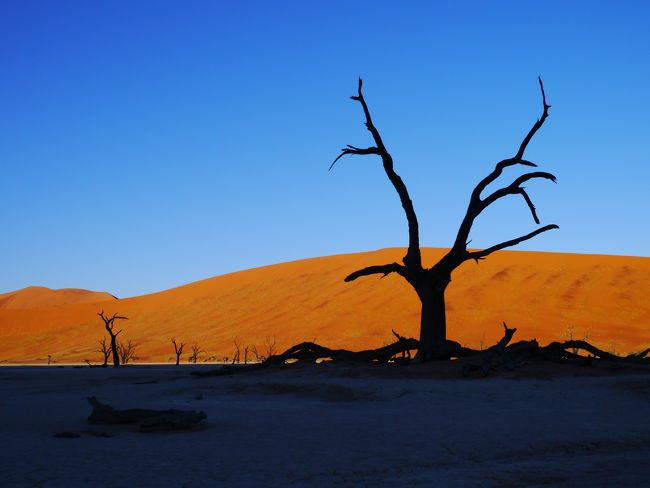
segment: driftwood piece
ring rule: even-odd
[[[195,426],[208,417],[203,411],[191,411],[171,409],[167,410],[137,409],[131,409],[119,410],[98,401],[95,396],[88,397],[88,401],[93,409],[87,420],[91,424],[103,423],[106,424],[128,424],[139,423],[140,431],[145,432],[176,430],[183,430],[191,428]]]

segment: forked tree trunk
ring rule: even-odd
[[[122,316],[115,314],[110,318],[104,314],[104,311],[101,312],[97,314],[102,320],[109,335],[111,340],[111,350],[113,358],[113,363],[116,368],[120,366],[120,362],[117,341],[117,336],[121,331],[114,332],[114,324],[116,320],[128,320],[128,317]]]
[[[400,265],[396,262],[380,265],[369,266],[349,274],[344,280],[349,283],[363,276],[380,274],[384,277],[392,273],[400,275],[416,290],[422,305],[420,337],[420,345],[416,359],[423,361],[438,359],[447,359],[454,354],[458,354],[460,345],[446,340],[445,290],[451,279],[451,273],[465,261],[472,260],[479,261],[496,251],[514,246],[539,234],[559,227],[553,224],[542,227],[523,236],[505,241],[482,250],[468,251],[467,246],[471,240],[469,236],[475,219],[488,207],[502,198],[512,195],[520,195],[528,207],[536,224],[540,223],[535,207],[523,184],[533,179],[545,179],[556,182],[554,174],[538,171],[526,173],[515,179],[512,183],[485,196],[481,196],[489,185],[499,178],[505,169],[517,165],[536,167],[535,163],[524,159],[524,153],[530,141],[546,120],[550,106],[547,102],[541,78],[539,78],[543,107],[542,115],[533,125],[522,141],[516,154],[497,163],[493,171],[480,181],[472,192],[466,214],[461,223],[453,247],[432,268],[425,268],[422,263],[420,248],[418,220],[406,186],[400,176],[395,172],[393,159],[385,145],[378,130],[374,125],[362,91],[362,79],[358,83],[358,94],[350,97],[361,104],[366,119],[365,126],[372,135],[375,145],[368,147],[356,147],[348,144],[336,158],[330,168],[344,155],[375,155],[380,157],[385,173],[398,195],[407,219],[409,240],[408,249]]]

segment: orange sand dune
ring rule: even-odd
[[[404,335],[418,337],[419,303],[412,289],[398,276],[368,277],[346,284],[342,279],[350,272],[369,265],[399,261],[404,253],[402,249],[384,249],[372,252],[323,257],[262,267],[208,279],[154,294],[117,300],[107,294],[87,295],[94,300],[63,303],[41,297],[37,300],[38,308],[0,306],[0,361],[37,362],[50,355],[59,362],[99,360],[95,344],[105,334],[96,312],[121,313],[131,319],[120,323],[122,339],[132,339],[139,344],[138,355],[142,361],[168,361],[172,358],[171,338],[198,345],[205,351],[202,358],[233,356],[233,338],[239,337],[244,345],[256,345],[261,350],[266,336],[276,337],[279,350],[301,341],[314,340],[327,346],[357,349],[380,346],[391,339],[392,327]],[[650,258],[507,251],[502,251],[479,263],[467,262],[455,272],[447,292],[449,337],[471,347],[493,343],[502,333],[501,321],[518,328],[516,339],[536,338],[544,343],[564,339],[569,332],[576,338],[588,336],[592,342],[606,349],[626,352],[650,345]],[[445,250],[423,249],[424,262],[432,264]],[[0,295],[1,301],[12,294]]]
[[[104,292],[96,292],[79,289],[64,289],[54,290],[45,287],[31,286],[20,290],[3,294],[0,294],[0,309],[25,309],[44,308],[74,303],[95,302],[115,299],[111,294]]]

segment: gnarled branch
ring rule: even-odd
[[[381,157],[384,169],[390,181],[397,192],[406,215],[409,233],[409,245],[408,250],[404,258],[404,264],[409,267],[415,270],[421,270],[422,268],[419,244],[419,227],[416,214],[406,186],[401,178],[393,169],[393,160],[385,146],[378,130],[374,125],[366,102],[362,92],[362,79],[359,77],[358,88],[358,94],[350,99],[357,101],[361,104],[366,119],[365,124],[368,130],[371,134],[376,145],[369,148],[363,149],[348,145],[334,161],[330,168],[342,157],[346,155],[360,155],[375,154]]]
[[[530,239],[546,231],[554,229],[559,229],[559,225],[551,224],[538,229],[526,235],[507,241],[501,243],[480,251],[467,252],[465,255],[465,260],[472,259],[477,261],[484,258],[493,252],[516,245],[522,242]]]
[[[544,122],[548,116],[548,110],[551,106],[547,104],[546,100],[544,87],[540,76],[538,79],[542,95],[543,107],[543,111],[542,116],[538,119],[530,130],[527,134],[522,142],[518,151],[514,158],[514,159],[521,160],[528,145],[530,141],[535,134],[542,126]]]
[[[332,169],[336,162],[341,158],[346,155],[372,155],[370,154],[380,155],[379,149],[376,147],[362,148],[358,148],[354,146],[347,145],[347,147],[341,149],[341,153],[332,163],[328,171]]]
[[[529,196],[521,185],[525,182],[535,178],[540,178],[547,179],[555,183],[557,180],[553,174],[545,172],[532,172],[520,176],[512,183],[506,187],[497,190],[481,201],[481,203],[476,209],[474,216],[474,219],[489,206],[499,199],[509,195],[521,194],[529,207],[536,223],[540,223],[536,213],[535,208]]]
[[[360,277],[365,276],[376,274],[383,274],[382,278],[393,272],[400,274],[403,274],[404,270],[404,266],[394,262],[390,264],[370,266],[354,272],[347,276],[344,280],[346,282],[350,282],[355,280]]]
[[[495,169],[478,183],[472,193],[466,213],[460,226],[451,253],[457,254],[465,250],[473,223],[480,213],[497,199],[510,194],[521,194],[529,207],[535,221],[539,223],[535,208],[530,198],[520,185],[533,178],[544,178],[556,182],[555,176],[549,173],[541,172],[528,173],[517,178],[511,185],[496,191],[484,199],[481,199],[481,195],[488,185],[495,181],[502,173],[505,168],[519,164],[531,167],[538,166],[530,161],[523,159],[524,153],[531,139],[542,126],[547,117],[550,106],[547,104],[542,80],[538,78],[542,94],[543,108],[542,116],[535,123],[524,138],[515,156],[501,161],[495,165]],[[451,254],[446,260],[453,260]]]

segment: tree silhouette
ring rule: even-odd
[[[188,362],[196,364],[200,353],[203,352],[200,348],[199,345],[195,344],[196,345],[192,345],[191,350],[192,348],[192,353],[188,358]]]
[[[108,359],[109,359],[112,353],[110,345],[107,342],[105,337],[103,337],[98,343],[100,347],[96,352],[100,352],[103,356],[103,362],[102,367],[106,367],[108,363]]]
[[[97,314],[102,320],[109,335],[111,340],[111,352],[113,359],[113,364],[116,368],[120,366],[120,357],[118,349],[117,340],[117,335],[123,331],[114,332],[114,325],[116,320],[128,320],[128,317],[122,316],[115,314],[111,317],[105,316],[103,311]]]
[[[122,340],[118,345],[118,349],[120,357],[121,364],[124,365],[128,364],[132,360],[140,359],[135,355],[138,344],[133,342],[130,338],[126,343]]]
[[[182,355],[184,346],[185,346],[185,343],[183,343],[177,344],[176,339],[172,339],[172,343],[174,348],[174,350],[176,357],[176,365],[178,366],[180,362],[180,356]]]
[[[499,177],[506,168],[517,165],[536,167],[535,163],[524,159],[524,153],[530,141],[546,120],[550,106],[547,102],[541,77],[539,78],[543,107],[543,113],[525,136],[514,156],[498,162],[493,171],[480,181],[473,190],[466,213],[461,223],[453,246],[436,264],[429,268],[423,267],[421,257],[418,220],[406,186],[394,169],[393,159],[385,146],[378,130],[373,123],[370,113],[362,92],[362,79],[358,83],[358,94],[350,98],[360,103],[365,116],[365,124],[376,145],[364,148],[349,145],[345,147],[331,165],[330,170],[339,159],[347,155],[380,155],[385,173],[398,194],[407,219],[409,240],[407,251],[401,264],[396,262],[368,267],[353,272],[344,279],[348,283],[361,277],[378,274],[384,277],[392,273],[398,274],[413,287],[421,302],[420,340],[416,359],[423,361],[448,358],[461,346],[457,343],[446,339],[445,291],[451,280],[451,273],[467,260],[479,261],[496,251],[516,245],[550,229],[557,229],[558,225],[547,225],[523,236],[508,240],[482,250],[471,251],[467,249],[470,231],[475,220],[485,209],[498,200],[509,195],[521,195],[530,210],[535,223],[540,223],[536,210],[528,194],[522,185],[526,182],[538,178],[556,181],[555,175],[545,172],[529,172],[518,177],[510,184],[482,197],[482,192]]]

